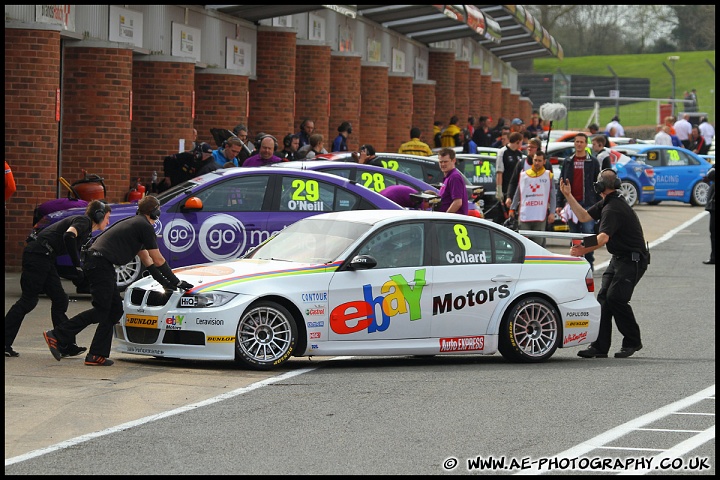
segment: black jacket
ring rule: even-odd
[[[588,153],[584,163],[584,175],[583,200],[579,204],[586,209],[601,200],[601,196],[594,191],[593,184],[597,179],[600,172],[600,165],[597,159]],[[573,155],[564,160],[558,180],[563,179],[569,180],[571,185],[573,181],[573,174],[575,155]],[[566,199],[558,187],[557,191],[556,204],[557,208],[563,208],[566,204]]]

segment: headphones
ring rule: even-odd
[[[99,207],[90,214],[90,217],[93,223],[99,224],[103,221],[106,213],[105,206],[106,205],[102,202],[98,202],[100,203],[100,207]]]
[[[285,148],[290,147],[292,143],[292,140],[297,137],[297,136],[291,133],[290,133],[286,135],[283,140],[283,144]]]
[[[617,173],[611,168],[607,168],[602,170],[598,176],[597,181],[593,184],[593,188],[596,193],[599,194],[603,192],[608,188],[611,188],[616,190],[621,187],[621,180],[617,177]],[[612,185],[607,185],[605,179],[603,179],[602,174],[606,171],[611,171],[615,176]]]
[[[147,196],[140,200],[144,200],[144,198],[151,198],[155,199],[153,208],[150,212],[146,213],[142,211],[139,206],[136,214],[146,214],[153,220],[157,220],[161,214],[160,205],[159,201],[156,197],[152,196]],[[148,203],[144,202],[142,210],[147,210],[148,207],[144,206]]]
[[[269,134],[265,134],[257,138],[257,143],[258,141],[256,148],[259,150],[263,140],[267,138],[271,138],[273,140],[274,144],[274,151],[278,151],[278,143],[277,139],[273,136]],[[289,143],[286,145],[289,146]]]

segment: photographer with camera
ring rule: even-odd
[[[592,188],[602,199],[585,210],[573,195],[571,183],[567,178],[560,178],[559,183],[560,190],[580,222],[600,221],[598,235],[584,238],[583,244],[571,246],[570,254],[574,256],[582,256],[605,245],[612,256],[609,265],[603,273],[601,287],[596,298],[601,306],[600,331],[598,337],[588,349],[578,352],[578,356],[585,358],[607,358],[611,342],[613,316],[618,329],[623,336],[622,349],[614,354],[615,358],[626,358],[643,348],[640,331],[630,303],[635,287],[643,276],[650,262],[650,255],[638,216],[617,191],[621,184],[616,172],[611,169],[604,169],[599,174]]]
[[[119,221],[96,237],[86,252],[83,271],[89,282],[92,299],[92,308],[82,312],[56,326],[43,334],[51,354],[58,361],[62,359],[63,346],[71,343],[77,334],[93,323],[98,323],[88,354],[85,358],[85,365],[94,366],[111,366],[114,362],[109,359],[114,327],[123,315],[123,300],[117,285],[115,265],[126,265],[137,255],[154,279],[167,289],[189,290],[194,286],[178,279],[174,274],[158,248],[156,234],[153,226],[161,214],[159,199],[153,196],[146,196],[139,200],[136,215]]]

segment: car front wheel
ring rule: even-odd
[[[622,181],[618,192],[632,208],[639,202],[639,194],[638,189],[632,182],[626,181]]]
[[[250,306],[239,321],[236,334],[236,360],[246,366],[260,370],[269,370],[283,364],[293,355],[297,340],[297,327],[294,319],[288,310],[276,302],[262,301]]]
[[[690,201],[693,206],[704,206],[707,204],[710,184],[700,181],[693,187]]]
[[[528,297],[515,304],[505,316],[501,324],[499,335],[499,350],[503,357],[513,362],[536,363],[544,361],[551,357],[559,346],[562,336],[561,318],[557,310],[545,299],[538,297]]]

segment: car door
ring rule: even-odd
[[[685,202],[689,202],[692,188],[699,179],[699,162],[688,154],[678,149],[664,149],[658,151],[661,155],[661,167],[655,168],[656,186],[656,193],[659,182],[663,191],[663,196],[670,200],[674,199]]]
[[[329,340],[353,341],[382,340],[414,338],[427,338],[430,333],[431,313],[430,285],[432,278],[432,268],[427,267],[425,258],[427,253],[425,236],[426,226],[424,222],[402,222],[377,231],[360,246],[356,254],[372,256],[378,263],[374,268],[350,271],[339,271],[332,278],[329,289],[330,325]]]
[[[519,242],[491,227],[469,222],[444,220],[433,223],[432,237],[434,242],[432,262],[434,266],[432,289],[432,337],[448,338],[483,335],[487,334],[494,314],[503,310],[511,300],[521,273],[524,250]]]
[[[270,175],[237,175],[221,179],[193,193],[202,203],[202,210],[185,210],[180,208],[163,227],[163,242],[170,254],[169,258],[173,267],[238,258],[250,248],[260,243],[270,235],[267,229],[268,213],[264,210]]]

